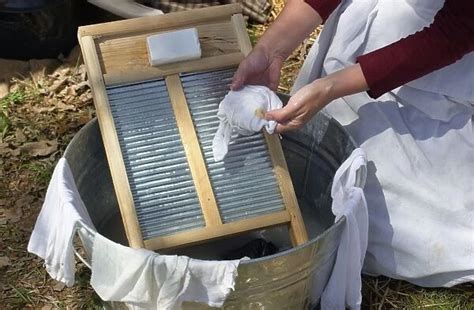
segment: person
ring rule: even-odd
[[[230,88],[236,90],[247,84],[260,84],[276,90],[279,82],[281,68],[286,58],[319,24],[325,23],[317,42],[313,45],[297,78],[288,104],[281,109],[267,112],[266,119],[278,121],[276,131],[280,133],[300,128],[318,112],[327,113],[341,123],[365,152],[369,161],[367,181],[364,190],[369,210],[369,241],[364,263],[364,272],[371,275],[384,275],[429,287],[450,286],[474,280],[474,52],[474,1],[470,0],[341,0],[288,0],[285,8],[238,67]]]

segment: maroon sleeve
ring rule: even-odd
[[[309,4],[320,16],[322,18],[323,22],[324,23],[332,12],[336,9],[336,7],[340,4],[341,0],[305,0],[305,2]]]
[[[368,93],[372,98],[376,98],[385,93],[404,84],[455,62],[474,49],[474,0],[446,0],[444,6],[436,15],[433,22],[429,27],[385,47],[361,56],[357,58],[369,87]]]

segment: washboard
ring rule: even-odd
[[[104,145],[127,237],[131,246],[137,248],[143,247],[154,250],[192,244],[276,225],[288,225],[290,236],[294,246],[307,242],[307,235],[278,137],[263,132],[249,137],[238,137],[229,147],[229,153],[223,162],[213,162],[211,144],[218,125],[217,112],[219,103],[227,93],[235,69],[251,47],[239,5],[222,6],[80,27],[78,35],[91,86]],[[157,33],[190,27],[198,28],[202,54],[201,59],[151,67],[148,61],[146,37]]]

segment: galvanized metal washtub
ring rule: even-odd
[[[281,251],[277,254],[261,258],[244,261],[239,266],[235,289],[229,296],[223,309],[310,309],[317,302],[332,270],[343,226],[344,219],[334,223],[334,217],[331,211],[330,188],[335,171],[356,147],[355,143],[343,128],[334,120],[323,113],[319,113],[301,130],[283,135],[282,144],[308,232],[311,240],[302,246],[291,248],[286,228],[280,227],[259,231],[244,235],[168,252],[159,252],[165,254],[181,254],[200,259],[219,259],[222,254],[239,247],[257,237],[262,237],[274,243]],[[116,242],[127,244],[97,121],[93,120],[79,131],[67,148],[65,155],[71,167],[78,189],[98,232]],[[186,303],[182,306],[186,309],[208,309],[207,306],[195,303]],[[284,102],[288,100],[288,96],[280,95]]]

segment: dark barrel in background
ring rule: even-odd
[[[25,60],[35,58],[55,58],[60,54],[67,54],[77,43],[77,30],[78,26],[86,24],[100,22],[110,19],[110,14],[91,5],[85,0],[0,0],[0,58],[12,58]]]

